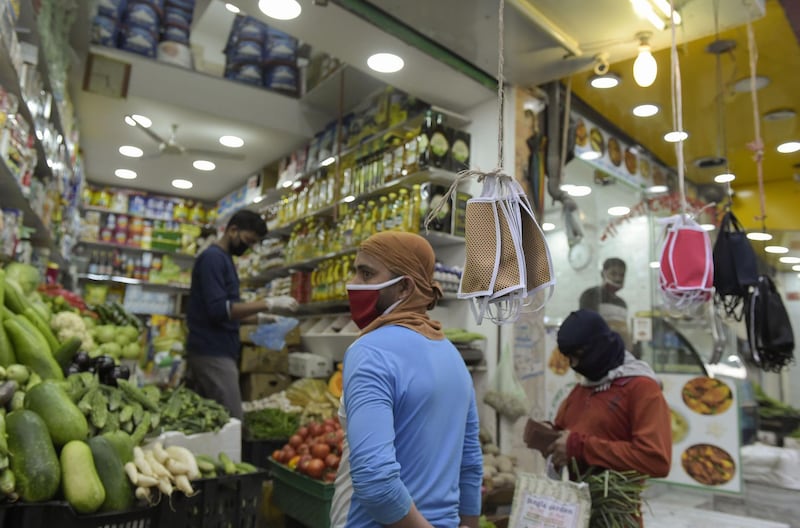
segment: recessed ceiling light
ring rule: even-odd
[[[174,179],[171,183],[173,187],[180,189],[189,189],[193,187],[193,183],[191,181],[184,179]]]
[[[556,226],[552,223],[548,222],[544,222],[541,226],[542,230],[546,232],[554,230]]]
[[[733,83],[732,88],[734,92],[739,93],[746,93],[751,91],[751,79],[749,76],[737,80]],[[770,79],[765,76],[757,76],[755,80],[755,84],[756,90],[760,90],[770,84]]]
[[[283,188],[287,188],[291,187],[294,182],[291,180],[286,180],[288,181],[284,181],[282,185]]]
[[[350,203],[354,201],[355,200],[355,196],[351,195],[347,195],[343,200],[343,202],[348,203]]]
[[[654,185],[647,188],[646,191],[649,193],[655,194],[667,192],[669,190],[667,186],[665,185]]]
[[[772,239],[772,235],[768,233],[758,232],[751,232],[747,233],[746,237],[751,240],[758,241],[768,241]]]
[[[664,140],[668,142],[673,143],[686,140],[689,134],[684,131],[671,131],[664,135]]]
[[[138,174],[134,171],[129,169],[115,169],[115,176],[122,179],[126,179],[131,180],[136,178]]]
[[[321,162],[320,161],[320,166],[324,167],[328,166],[332,164],[337,160],[334,156],[329,156]]]
[[[660,268],[660,262],[658,261],[653,261],[649,262],[649,267],[653,269],[657,269]]]
[[[137,147],[128,145],[123,146],[119,147],[119,153],[125,156],[134,158],[138,158],[143,156],[143,150]]]
[[[629,213],[630,211],[629,207],[623,206],[615,206],[608,209],[608,214],[612,216],[623,216]]]
[[[254,197],[252,201],[254,203],[260,203],[264,198],[265,197],[260,195],[255,197]]]
[[[783,246],[772,245],[770,246],[766,246],[764,249],[765,252],[775,254],[784,254],[789,252],[789,249]]]
[[[713,224],[707,223],[705,224],[701,224],[700,226],[703,230],[708,231],[712,231],[715,229],[715,225]]]
[[[404,66],[404,62],[402,58],[397,55],[390,53],[377,53],[370,56],[367,61],[367,65],[373,70],[380,73],[393,73],[401,70]]]
[[[291,20],[296,18],[301,14],[302,9],[299,3],[295,0],[259,0],[258,7],[266,16],[279,20]]]
[[[217,167],[213,162],[206,160],[195,160],[193,163],[193,167],[198,170],[205,171],[212,171]]]
[[[800,151],[800,142],[796,141],[786,142],[778,145],[777,150],[779,153],[783,153],[787,154],[790,153],[794,153]]]
[[[800,257],[784,256],[785,257],[780,257],[779,261],[782,263],[787,264],[800,264]]]
[[[137,114],[132,114],[131,117],[135,123],[144,128],[150,128],[152,125],[152,120],[147,117],[143,115]]]
[[[800,265],[794,265],[793,267],[792,265],[792,270],[795,271],[800,271]]]
[[[129,125],[130,126],[137,126],[137,124],[135,120],[129,115],[125,115],[124,118],[125,123]]]
[[[620,83],[620,79],[618,75],[611,73],[603,75],[595,75],[590,78],[589,82],[592,87],[599,89],[609,89],[618,86]]]
[[[727,183],[735,180],[735,175],[731,173],[725,173],[715,176],[714,181],[718,183]]]
[[[231,148],[241,148],[244,144],[244,140],[238,136],[228,135],[224,135],[219,138],[219,142],[224,146]]]
[[[240,13],[240,9],[236,6],[235,5],[230,3],[225,3],[225,8],[230,12],[236,14]]]
[[[579,154],[579,158],[589,161],[598,159],[602,157],[602,155],[599,151],[589,150],[591,151],[586,151],[582,152]]]
[[[777,121],[789,119],[796,117],[796,111],[791,108],[781,108],[779,109],[773,110],[766,113],[762,116],[765,121]]]
[[[566,191],[570,196],[575,197],[579,197],[588,196],[592,191],[589,186],[579,185],[581,186],[574,186]]]
[[[659,106],[652,104],[643,104],[637,106],[633,108],[632,112],[634,116],[643,118],[647,117],[651,117],[655,115],[659,112]]]

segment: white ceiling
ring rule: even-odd
[[[196,67],[208,73],[196,73],[116,50],[93,47],[93,52],[132,64],[128,98],[118,99],[81,91],[85,60],[74,69],[73,98],[77,107],[86,172],[90,181],[214,201],[243,183],[248,176],[299,147],[337,115],[339,100],[339,77],[335,77],[299,100],[208,75],[222,69],[222,51],[233,19],[220,0],[199,0],[191,40],[197,54]],[[350,65],[344,75],[348,97],[344,99],[346,112],[385,81],[430,103],[461,113],[495,96],[490,89],[336,4],[314,5],[313,0],[299,0],[304,12],[298,19],[283,22],[267,18],[257,8],[257,0],[231,0],[245,12],[310,44],[314,50],[325,50]],[[607,51],[612,62],[635,56],[637,45],[633,35],[638,31],[654,29],[636,17],[628,0],[507,0],[505,23],[506,78],[517,85],[542,84],[591,67],[595,53]],[[439,0],[435,1],[373,0],[373,4],[493,76],[497,60],[497,3],[489,0]],[[190,155],[134,160],[120,156],[118,146],[128,144],[142,147],[146,155],[157,151],[157,143],[123,121],[125,113],[141,113],[153,119],[153,131],[166,137],[173,122],[179,125],[178,141],[189,148],[222,149],[217,136],[230,133],[245,138],[244,161],[217,160],[217,170],[206,173],[192,169]],[[713,33],[713,0],[684,0],[675,3],[682,7],[685,22],[679,31],[682,42]],[[366,68],[366,58],[376,50],[396,52],[405,58],[406,68],[395,74],[375,74]],[[719,22],[722,28],[743,23],[747,13],[741,6],[754,0],[721,0],[726,4]],[[138,180],[120,180],[112,176],[115,168],[132,168],[140,174]],[[188,178],[196,184],[190,191],[178,191],[169,184],[173,178]],[[669,30],[654,35],[653,46],[657,49],[669,45]],[[569,55],[558,39],[575,42],[571,48],[579,55]],[[542,31],[543,24],[556,32]]]

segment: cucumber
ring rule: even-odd
[[[61,468],[47,426],[42,418],[31,410],[20,409],[10,412],[6,418],[6,428],[12,470],[16,479],[15,490],[25,502],[40,502],[52,499],[58,491],[61,478]]]
[[[79,350],[82,344],[82,340],[78,337],[74,336],[60,344],[53,354],[54,357],[62,369],[67,367],[72,361],[75,355]]]
[[[64,377],[63,372],[53,356],[45,339],[30,321],[23,316],[17,315],[3,321],[6,330],[14,348],[17,361],[33,370],[43,379],[56,379],[61,381]]]
[[[24,404],[25,408],[36,412],[44,421],[47,427],[54,445],[60,447],[73,440],[85,440],[89,433],[87,420],[77,406],[70,399],[66,392],[58,383],[51,381],[44,381],[31,388],[26,394]]]
[[[30,321],[33,325],[41,334],[49,346],[50,352],[52,355],[59,347],[59,343],[46,321],[42,319],[38,312],[37,313],[31,305],[30,307],[26,308],[22,315]]]
[[[110,441],[105,436],[98,436],[90,439],[88,443],[92,454],[97,472],[105,491],[106,497],[100,508],[101,511],[122,511],[133,507],[134,497],[132,486],[124,469],[124,465]]]
[[[64,496],[71,506],[79,513],[86,514],[95,512],[105,503],[106,493],[96,468],[92,451],[87,443],[79,440],[74,440],[67,443],[62,449],[60,457],[60,465],[63,476],[62,485]]]

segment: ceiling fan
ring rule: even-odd
[[[172,124],[169,137],[165,139],[153,131],[148,127],[143,126],[139,121],[130,116],[126,116],[126,122],[136,128],[141,130],[158,144],[158,152],[154,154],[145,156],[145,159],[151,159],[159,157],[163,155],[192,155],[233,160],[242,160],[246,157],[242,154],[216,150],[193,148],[189,148],[180,143],[177,138],[178,124]]]

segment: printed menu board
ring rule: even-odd
[[[663,481],[678,484],[730,492],[741,492],[740,431],[738,404],[735,386],[732,381],[699,376],[676,374],[660,374],[665,397],[670,407],[673,439],[672,468],[668,476]]]

